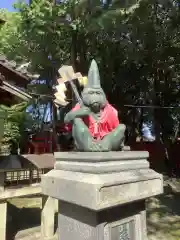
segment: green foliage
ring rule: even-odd
[[[56,63],[63,62],[69,58],[68,50],[69,50],[68,42],[69,34],[65,29],[61,28],[61,24],[59,20],[64,15],[64,11],[53,5],[52,1],[43,0],[39,1],[38,0],[34,0],[30,7],[24,3],[20,3],[15,6],[20,9],[22,20],[21,25],[19,31],[23,33],[23,37],[28,43],[26,51],[27,56],[31,59],[33,59],[32,64],[32,69],[35,69],[39,71],[46,70],[47,74],[52,68],[52,61],[51,56],[53,56],[53,62]]]
[[[52,61],[55,69],[66,62],[72,61],[72,47],[76,48],[78,46],[71,46],[74,44],[84,47],[86,40],[92,40],[85,37],[91,31],[91,37],[94,36],[94,30],[99,31],[100,29],[111,28],[111,20],[109,15],[114,16],[124,15],[122,4],[118,5],[116,1],[113,3],[112,7],[107,10],[102,7],[101,1],[75,0],[65,1],[62,3],[54,4],[54,1],[48,0],[33,0],[30,6],[25,3],[21,2],[15,5],[18,10],[19,8],[21,15],[21,22],[19,32],[23,33],[23,37],[27,43],[26,53],[32,61],[32,69],[47,71],[52,68]],[[78,43],[72,42],[73,35],[76,35]],[[129,7],[136,5],[133,0]],[[117,5],[119,8],[114,10],[113,6]],[[76,56],[74,56],[76,61]]]
[[[25,58],[23,49],[25,46],[26,45],[25,42],[22,37],[22,34],[19,30],[18,32],[18,28],[21,22],[21,16],[19,13],[9,12],[8,11],[4,9],[0,9],[0,18],[4,19],[6,21],[4,25],[0,27],[0,40],[1,38],[0,45],[0,54],[5,54],[11,61],[11,59],[17,61],[17,62],[21,62],[21,60]]]
[[[140,120],[138,111],[131,111],[129,116],[127,109],[123,108],[124,104],[149,104],[161,106],[178,106],[180,102],[179,86],[180,80],[180,9],[178,1],[165,0],[167,1],[154,0],[128,1],[109,1],[103,7],[100,1],[76,0],[72,0],[57,4],[50,0],[33,0],[30,6],[24,3],[19,3],[15,6],[20,10],[17,14],[18,18],[18,23],[14,24],[12,33],[17,31],[18,41],[10,37],[6,38],[8,47],[1,47],[5,53],[11,52],[12,46],[17,53],[32,63],[32,71],[36,70],[41,73],[44,79],[51,80],[56,77],[56,70],[63,64],[71,63],[76,70],[86,74],[91,59],[95,58],[99,64],[103,86],[110,102],[120,109],[125,122],[133,128]],[[175,137],[179,123],[179,110],[157,109],[151,112],[152,117],[155,121],[156,135],[160,135],[162,131],[164,139],[169,140]],[[32,91],[39,92],[38,87],[32,86],[35,87]],[[5,29],[3,29],[2,36],[5,40]],[[52,82],[47,82],[47,86],[52,86]],[[7,28],[8,37],[12,34]],[[144,111],[146,115],[148,111]]]
[[[4,111],[4,112],[6,116],[4,124],[4,134],[1,140],[1,145],[9,145],[11,149],[14,145],[15,146],[17,150],[18,146],[18,145],[22,138],[23,138],[26,127],[29,120],[29,117],[27,113],[26,114],[26,109],[28,105],[28,103],[26,102],[22,102],[22,103],[14,105],[10,107],[9,107],[2,105],[0,107],[1,110]]]

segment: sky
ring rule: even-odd
[[[16,0],[0,0],[0,8],[6,8],[10,11],[14,11],[14,10],[12,6],[15,1],[16,3]],[[29,0],[25,0],[27,1]]]

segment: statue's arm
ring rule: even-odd
[[[86,107],[83,107],[79,109],[74,111],[71,110],[71,111],[67,113],[64,119],[65,124],[66,123],[70,123],[71,122],[76,118],[82,118],[89,115],[90,113],[90,109]]]

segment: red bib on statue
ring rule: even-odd
[[[88,116],[82,119],[88,128],[90,133],[91,133],[92,137],[98,140],[99,139],[101,139],[113,130],[119,125],[118,114],[116,109],[114,108],[108,103],[101,113],[101,116],[98,122],[91,116]],[[65,126],[66,131],[70,131],[72,130],[72,126],[68,124],[68,125]],[[80,109],[80,105],[78,104],[71,110],[74,111]]]

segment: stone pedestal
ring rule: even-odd
[[[163,193],[163,183],[162,176],[149,168],[149,164],[147,160],[148,156],[148,152],[138,151],[129,151],[127,152],[87,153],[77,152],[61,153],[55,153],[56,162],[55,169],[51,171],[42,177],[42,192],[46,195],[50,196],[59,200],[59,239],[64,240],[69,240],[73,239],[82,240],[147,240],[146,227],[145,200],[150,197]]]

